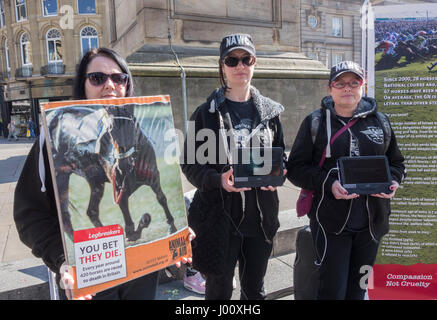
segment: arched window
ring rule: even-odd
[[[30,66],[32,63],[31,50],[31,46],[29,37],[27,33],[23,33],[20,37],[20,45],[21,57],[21,61],[23,66]]]
[[[50,29],[47,33],[46,37],[46,41],[48,60],[49,63],[62,62],[62,51],[61,36],[60,32],[56,29]]]
[[[98,34],[95,28],[94,28],[90,26],[86,26],[81,30],[80,35],[81,43],[81,47],[82,57],[88,51],[93,48],[98,48]]]

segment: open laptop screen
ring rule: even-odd
[[[392,182],[392,180],[386,156],[360,156],[356,157],[342,157],[338,159],[338,163],[340,179],[341,184],[348,192],[361,194],[384,193],[390,193],[389,188]]]
[[[344,184],[357,183],[379,183],[390,182],[386,165],[386,161],[385,157],[370,158],[356,157],[351,157],[351,158],[343,160],[344,176]]]
[[[281,185],[284,181],[283,172],[283,149],[279,147],[266,148],[238,148],[233,150],[232,156],[234,175],[234,182],[236,186],[249,186],[253,187],[258,186],[266,186],[270,185],[275,186]]]

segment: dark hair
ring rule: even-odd
[[[133,81],[132,76],[125,59],[121,57],[118,53],[111,49],[102,47],[100,48],[95,48],[88,51],[82,58],[78,68],[74,82],[74,89],[73,94],[74,99],[79,100],[86,99],[85,89],[85,85],[87,70],[89,64],[95,57],[99,56],[103,56],[112,59],[120,68],[122,72],[128,74],[128,80],[126,88],[126,97],[130,97],[134,95]]]
[[[224,91],[226,92],[229,88],[226,83],[224,76],[223,67],[223,61],[220,57],[218,62],[219,64],[219,71],[220,83]]]

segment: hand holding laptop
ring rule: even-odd
[[[331,188],[331,190],[333,194],[336,199],[342,199],[347,200],[359,197],[359,195],[355,193],[351,194],[348,194],[347,190],[343,188],[339,181],[337,179],[333,184]],[[392,192],[388,194],[384,193],[371,194],[371,196],[389,199],[393,198],[397,189],[399,188],[399,183],[393,180],[390,189]]]
[[[261,190],[266,191],[274,191],[278,188],[275,186],[267,186],[265,187],[260,187]],[[285,178],[287,171],[286,169],[283,169],[283,175]]]
[[[393,180],[392,182],[392,186],[391,184],[390,189],[392,192],[388,194],[385,193],[371,194],[371,196],[383,198],[388,199],[390,199],[394,197],[396,191],[399,187],[399,183]]]
[[[341,184],[338,180],[335,180],[335,181],[332,185],[331,189],[332,193],[336,199],[340,199],[347,200],[353,199],[359,197],[359,195],[355,193],[349,194],[348,193],[348,192]]]
[[[239,188],[234,187],[234,178],[232,166],[230,169],[222,174],[221,177],[222,188],[226,190],[225,191],[230,192],[234,192],[247,191],[252,189],[250,188],[245,187]],[[267,186],[265,187],[260,187],[261,190],[266,191],[274,191],[278,188],[275,186]],[[283,171],[283,175],[285,178],[287,171],[288,170],[284,169]]]
[[[228,192],[234,192],[247,191],[252,189],[250,188],[245,187],[239,188],[234,187],[234,178],[233,171],[232,166],[229,170],[221,174],[221,184],[223,189]]]

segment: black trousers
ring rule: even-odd
[[[319,281],[318,299],[323,300],[363,300],[366,292],[367,282],[363,281],[363,277],[368,276],[369,267],[372,267],[375,261],[379,244],[373,240],[368,230],[358,232],[344,231],[338,235],[334,234],[327,234],[326,253],[319,270]],[[311,227],[313,238],[316,243],[319,263],[325,249],[325,239],[317,222],[311,221]]]
[[[227,267],[223,274],[217,275],[206,274],[206,285],[205,300],[231,300],[233,288],[232,286],[235,268],[238,260],[239,270],[239,276],[241,289],[240,300],[263,300],[266,296],[264,290],[264,279],[267,269],[268,261],[272,251],[272,244],[267,242],[263,237],[243,237],[231,235],[227,259],[226,263]]]

